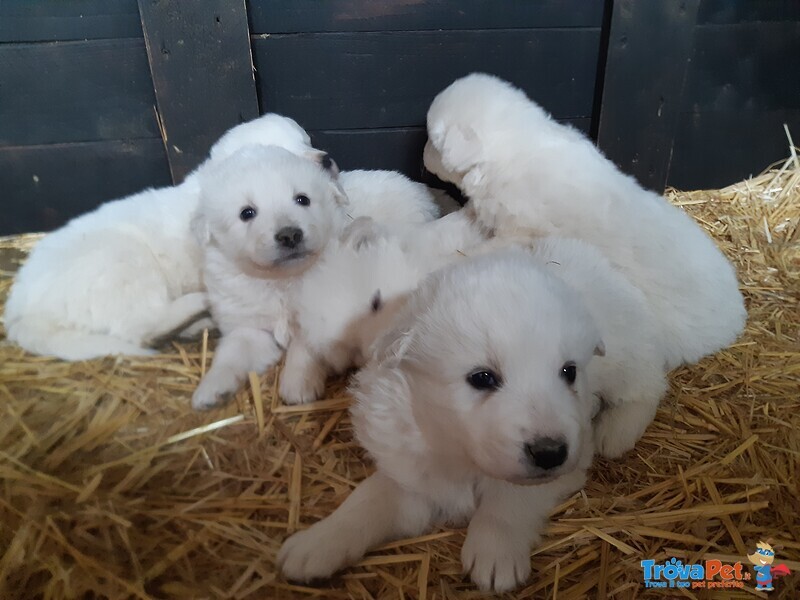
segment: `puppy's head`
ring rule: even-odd
[[[337,372],[353,366],[362,366],[374,341],[389,328],[408,294],[414,290],[420,278],[419,270],[404,252],[400,242],[391,230],[367,217],[359,217],[345,227],[338,243],[330,245],[316,269],[303,278],[295,293],[293,304],[296,320],[295,326],[300,330],[308,345]]]
[[[559,279],[541,269],[521,250],[508,250],[459,263],[431,276],[417,290],[396,323],[396,327],[376,344],[374,360],[391,378],[400,374],[406,382],[415,422],[434,448],[490,477],[523,484],[543,483],[578,468],[579,458],[591,440],[591,419],[595,401],[587,389],[586,368],[593,355],[603,351],[597,328],[576,294]]]
[[[267,113],[251,121],[240,124],[227,131],[214,145],[209,152],[212,160],[219,161],[250,145],[265,146],[274,145],[317,163],[333,177],[337,179],[339,172],[338,166],[326,152],[313,147],[308,133],[293,119],[273,113]]]
[[[505,162],[516,157],[514,153],[517,146],[510,138],[514,136],[519,125],[520,110],[528,110],[533,105],[522,91],[494,76],[478,73],[474,73],[457,80],[436,96],[428,111],[427,122],[429,140],[426,146],[423,159],[426,168],[441,179],[454,183],[466,191],[472,186],[479,185],[483,179],[483,165],[488,156],[500,158]]]
[[[310,266],[341,227],[342,214],[338,196],[327,173],[319,166],[277,146],[249,146],[218,162],[212,162],[200,171],[201,194],[199,216],[205,226],[206,240],[220,248],[222,252],[247,272],[268,277],[288,276],[302,272]]]

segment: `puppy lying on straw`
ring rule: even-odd
[[[306,274],[290,293],[292,310],[291,337],[284,367],[281,372],[279,392],[284,401],[291,404],[310,402],[322,395],[327,377],[363,365],[371,345],[390,325],[397,311],[423,278],[431,272],[464,256],[465,252],[486,240],[474,223],[469,211],[463,209],[431,222],[413,226],[385,227],[368,218],[359,218],[346,227],[342,240],[336,240],[326,249],[315,268]],[[319,298],[326,298],[324,311],[319,307]]]
[[[209,166],[201,175],[201,201],[196,224],[205,239],[205,277],[213,318],[222,333],[212,365],[193,395],[192,404],[195,409],[207,409],[222,404],[241,385],[249,371],[262,372],[279,360],[290,339],[289,322],[291,311],[288,295],[292,288],[316,262],[352,219],[367,216],[385,223],[421,223],[435,218],[439,212],[428,187],[411,181],[398,173],[379,171],[356,171],[342,174],[338,182],[317,165],[278,148],[250,147],[237,152],[224,161]],[[322,290],[313,300],[314,311],[324,314],[329,310],[327,293]]]
[[[286,578],[303,581],[327,577],[387,540],[420,535],[438,523],[470,520],[462,553],[462,563],[480,589],[507,591],[525,582],[530,573],[530,548],[537,543],[550,511],[565,496],[581,488],[594,451],[592,418],[599,412],[601,395],[634,401],[644,396],[658,399],[666,387],[657,348],[650,344],[646,303],[597,251],[577,240],[546,239],[532,253],[512,248],[461,260],[425,279],[375,346],[373,356],[356,378],[352,412],[357,438],[375,460],[378,469],[331,516],[286,540],[277,560]]]
[[[429,140],[424,156],[426,167],[441,178],[456,183],[468,197],[480,223],[501,237],[556,235],[579,239],[594,245],[645,295],[653,316],[658,343],[666,348],[667,368],[697,360],[732,343],[743,329],[746,314],[733,268],[710,239],[688,216],[656,194],[642,189],[634,179],[622,173],[579,132],[554,120],[519,90],[492,75],[472,74],[453,83],[436,97],[427,114]]]
[[[208,308],[201,272],[201,249],[189,227],[199,199],[198,170],[178,186],[146,191],[105,204],[94,211],[74,219],[60,229],[47,235],[36,246],[18,273],[6,305],[5,324],[8,338],[33,353],[57,356],[66,360],[82,360],[105,355],[124,354],[139,355],[151,353],[150,344],[163,336],[184,330]],[[292,119],[270,114],[231,129],[212,148],[210,162],[222,160],[243,146],[255,144],[280,146],[311,161],[330,164],[326,154],[310,146],[308,135]]]

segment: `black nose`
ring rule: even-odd
[[[536,466],[542,469],[547,470],[553,469],[563,464],[567,458],[568,450],[567,444],[562,440],[558,440],[547,437],[543,437],[525,445],[525,453],[529,460]]]
[[[320,159],[320,163],[322,167],[326,170],[331,170],[334,163],[329,154],[323,153]]]
[[[275,235],[275,241],[281,246],[292,249],[299,245],[303,240],[303,231],[297,227],[282,227]]]

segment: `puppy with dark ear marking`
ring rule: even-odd
[[[245,379],[249,371],[262,372],[277,363],[291,339],[290,322],[294,310],[290,291],[313,271],[330,246],[336,243],[348,223],[360,223],[368,219],[381,223],[409,226],[433,219],[438,213],[432,195],[424,185],[411,181],[399,173],[379,171],[353,171],[340,174],[338,180],[332,177],[339,170],[327,155],[313,162],[279,148],[248,147],[201,173],[201,201],[196,221],[205,238],[204,256],[206,280],[213,318],[222,333],[212,365],[193,395],[192,404],[195,409],[209,409],[223,404]],[[286,360],[289,365],[300,364],[308,367],[309,383],[315,396],[322,392],[314,381],[324,380],[324,376],[311,377],[314,365],[305,359],[298,345]],[[313,313],[328,314],[328,293],[323,290],[311,300]],[[311,399],[311,392],[303,392],[300,399]]]
[[[250,371],[262,372],[279,360],[288,341],[289,310],[286,304],[286,295],[294,279],[312,267],[331,239],[335,237],[346,221],[341,197],[337,194],[329,176],[317,165],[278,147],[260,148],[249,146],[201,173],[201,195],[199,213],[205,225],[208,238],[204,248],[204,272],[213,317],[222,334],[217,346],[212,364],[193,395],[192,404],[195,409],[207,409],[223,403],[237,389]]]
[[[376,461],[377,469],[331,516],[286,540],[277,560],[285,577],[302,582],[324,577],[357,560],[372,547],[397,538],[419,536],[438,523],[470,520],[462,553],[462,565],[481,589],[504,592],[524,583],[530,574],[530,548],[538,542],[549,513],[558,502],[582,486],[595,448],[594,433],[602,398],[612,405],[639,404],[647,424],[664,389],[663,362],[649,338],[649,313],[639,294],[593,248],[574,240],[550,239],[530,251],[512,247],[456,262],[425,279],[374,345],[371,358],[356,378],[352,413],[357,439]],[[636,422],[629,437],[641,435]]]
[[[316,268],[310,272],[292,289],[290,302],[293,313],[290,343],[280,381],[280,394],[285,402],[293,404],[314,401],[321,395],[328,375],[363,365],[372,342],[389,326],[408,295],[428,273],[463,257],[466,251],[485,240],[466,211],[458,211],[431,222],[412,226],[391,226],[366,218],[359,218],[347,225],[340,239],[332,243],[321,258]],[[325,298],[324,309],[319,306],[319,298]]]
[[[427,274],[454,262],[517,245],[514,241],[503,238],[486,239],[466,208],[430,223],[407,228],[388,228],[365,218],[348,224],[342,239],[329,247],[316,268],[291,290],[293,316],[291,340],[280,383],[280,394],[287,403],[313,402],[322,393],[327,375],[363,365],[371,345],[390,325],[410,294]],[[657,324],[644,294],[627,280],[597,249],[581,241],[560,238],[522,239],[521,243],[535,262],[577,290],[604,331],[603,338],[611,351],[598,347],[599,358],[592,365],[593,392],[604,401],[605,410],[595,419],[597,448],[605,455],[615,457],[632,448],[652,419],[665,389],[666,354],[658,335]],[[317,304],[320,297],[326,297],[326,310],[320,311]]]

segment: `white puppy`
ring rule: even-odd
[[[362,365],[373,342],[391,326],[397,312],[404,306],[406,298],[426,275],[450,263],[513,245],[513,241],[497,238],[487,241],[473,222],[470,211],[466,209],[416,228],[358,228],[358,221],[351,226],[361,230],[350,236],[371,238],[366,247],[354,245],[352,239],[329,248],[318,265],[293,290],[291,303],[294,314],[292,335],[280,383],[280,394],[287,403],[311,402],[322,392],[327,375]],[[598,250],[581,241],[558,238],[542,238],[525,244],[535,263],[555,273],[580,294],[594,318],[604,326],[604,336],[613,351],[592,363],[592,391],[604,400],[604,410],[596,421],[596,440],[599,452],[613,458],[633,447],[653,418],[665,388],[666,359],[657,326],[644,294],[615,269]],[[326,309],[320,312],[317,299],[326,297]]]
[[[536,257],[520,250],[507,250],[465,260],[439,271],[424,281],[398,316],[391,330],[376,343],[374,356],[356,378],[352,414],[358,440],[374,458],[378,469],[329,517],[286,540],[277,560],[286,578],[303,581],[327,577],[344,566],[357,561],[368,549],[394,538],[420,535],[437,523],[470,520],[462,555],[463,565],[479,588],[505,592],[524,582],[530,574],[530,547],[537,543],[549,513],[564,496],[581,488],[593,452],[592,419],[600,407],[598,392],[614,397],[622,393],[660,395],[664,388],[662,367],[636,354],[650,351],[648,340],[640,338],[638,328],[647,325],[640,300],[618,290],[616,276],[606,260],[583,243],[566,240],[546,240]],[[627,324],[621,310],[633,309]],[[604,343],[609,361],[601,367]],[[561,275],[576,282],[578,289],[561,279]]]
[[[223,335],[218,345],[212,366],[193,395],[192,406],[197,409],[207,409],[222,404],[241,384],[249,371],[262,372],[278,361],[289,342],[290,290],[307,270],[313,266],[331,242],[336,240],[351,220],[367,216],[388,223],[422,223],[438,215],[432,195],[425,186],[411,181],[398,173],[375,171],[358,171],[342,173],[339,186],[318,166],[284,151],[253,147],[236,153],[228,159],[211,166],[202,173],[202,199],[197,221],[206,236],[205,273],[213,318]],[[314,311],[324,313],[328,311],[326,290],[313,298]]]
[[[407,296],[427,274],[464,256],[467,251],[485,240],[467,210],[461,210],[431,222],[413,226],[382,226],[371,219],[360,218],[347,226],[342,239],[331,244],[315,268],[306,274],[291,292],[292,334],[280,380],[280,395],[289,404],[314,401],[322,393],[328,374],[345,372],[348,368],[362,366],[370,346],[389,326]],[[319,298],[326,298],[324,310],[319,307]]]
[[[659,342],[665,350],[668,368],[696,360],[733,342],[744,326],[746,314],[733,268],[700,227],[679,209],[668,204],[660,195],[642,189],[633,178],[622,174],[582,133],[556,122],[521,91],[491,75],[473,74],[456,81],[436,97],[428,113],[429,142],[424,155],[426,167],[442,178],[457,183],[468,196],[480,222],[501,237],[555,235],[584,240],[597,247],[646,297],[656,322]]]
[[[199,199],[199,185],[195,171],[181,185],[143,192],[105,204],[94,211],[74,219],[60,229],[44,237],[35,247],[17,275],[5,308],[5,325],[8,338],[31,352],[59,357],[66,360],[81,360],[106,355],[152,353],[148,345],[158,338],[183,329],[207,309],[201,270],[201,249],[190,230],[190,224]],[[254,121],[237,126],[225,134],[211,150],[212,160],[220,160],[244,146],[252,144],[274,144],[318,162],[327,161],[326,155],[310,145],[308,135],[293,120],[277,115],[266,115]]]

